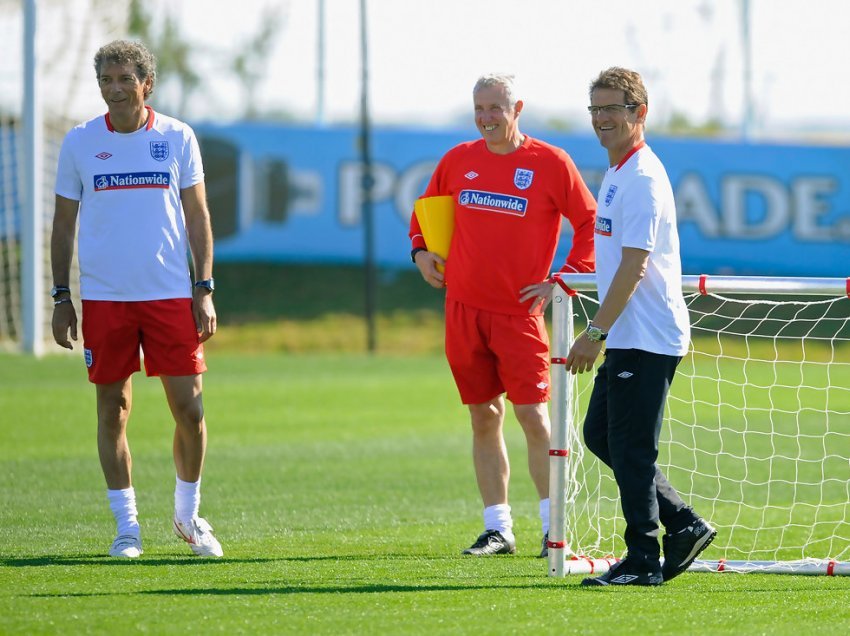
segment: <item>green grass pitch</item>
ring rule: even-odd
[[[238,355],[212,352],[205,380],[205,401],[210,434],[201,508],[224,546],[223,560],[199,561],[170,532],[174,475],[171,454],[172,425],[158,381],[136,375],[130,434],[145,553],[137,562],[121,562],[104,557],[114,533],[95,447],[94,394],[78,357],[32,358],[0,354],[0,634],[77,633],[505,634],[519,633],[790,634],[804,630],[843,634],[850,624],[848,578],[753,575],[686,574],[656,589],[581,589],[580,577],[548,578],[545,561],[535,558],[540,540],[535,497],[525,468],[523,439],[513,418],[506,424],[513,471],[511,494],[520,553],[512,558],[472,559],[459,555],[480,530],[480,509],[472,469],[467,418],[441,356]]]

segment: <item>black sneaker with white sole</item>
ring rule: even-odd
[[[503,554],[514,554],[516,551],[515,541],[504,537],[499,531],[493,530],[487,530],[479,536],[473,545],[463,551],[463,554],[478,556],[485,556]]]
[[[548,532],[543,535],[542,542],[542,548],[538,558],[548,558]]]
[[[669,581],[686,570],[701,552],[705,550],[717,535],[717,531],[707,522],[699,518],[696,522],[680,531],[673,534],[665,533],[662,538],[662,544],[664,556],[664,561],[662,567],[662,574],[665,581]]]
[[[612,565],[609,571],[597,577],[586,578],[581,581],[581,586],[619,586],[623,585],[646,586],[657,586],[662,584],[663,579],[660,567],[640,565],[626,558]]]

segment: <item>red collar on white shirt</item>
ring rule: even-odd
[[[155,113],[151,107],[146,105],[145,108],[148,112],[148,116],[147,121],[145,127],[146,130],[150,130],[153,126],[155,117]],[[105,115],[105,120],[106,126],[109,132],[116,132],[111,122],[110,116],[108,112]]]
[[[628,159],[643,147],[645,146],[645,141],[642,140],[625,155],[622,160],[618,163],[615,171],[618,171],[628,160]]]

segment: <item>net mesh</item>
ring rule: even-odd
[[[658,463],[685,501],[718,529],[718,536],[701,558],[716,560],[790,562],[811,559],[850,560],[850,299],[844,298],[801,300],[748,299],[696,294],[685,297],[691,310],[692,348],[680,365],[670,391],[660,443]],[[617,488],[609,469],[584,449],[577,429],[571,441],[572,457],[567,499],[569,537],[575,552],[593,557],[622,556],[624,523],[620,510]],[[579,430],[593,381],[581,375],[575,382],[571,412]],[[595,313],[597,301],[592,295],[582,294],[573,303],[579,319],[585,321]]]

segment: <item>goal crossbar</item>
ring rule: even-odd
[[[553,293],[552,338],[551,401],[552,431],[550,453],[550,518],[548,567],[550,576],[606,572],[617,559],[605,546],[618,544],[584,539],[585,528],[577,527],[576,515],[569,514],[582,505],[582,497],[588,496],[584,483],[584,464],[596,460],[585,458],[581,436],[577,378],[566,372],[565,361],[574,338],[576,317],[586,321],[592,316],[576,314],[576,305],[585,301],[596,302],[585,293],[596,292],[596,274],[575,274],[557,273],[553,278],[558,282]],[[707,572],[752,572],[837,575],[850,575],[850,521],[848,517],[850,493],[850,470],[846,470],[836,478],[830,475],[821,479],[831,488],[829,501],[825,502],[821,491],[821,501],[804,502],[800,507],[821,505],[828,510],[824,514],[814,513],[814,525],[831,516],[837,519],[827,519],[840,527],[827,541],[803,538],[802,543],[809,541],[817,551],[825,546],[838,554],[818,554],[816,559],[807,554],[789,560],[750,558],[744,550],[744,558],[719,558],[695,561],[689,570]],[[763,298],[776,296],[825,297],[843,303],[850,295],[850,278],[801,278],[710,276],[682,276],[682,287],[687,299],[713,295],[716,305],[730,301],[718,294],[760,299],[740,301],[745,304],[774,306],[784,304]],[[827,430],[827,434],[840,449],[828,449],[830,462],[841,461],[845,470],[850,460],[850,429],[846,424],[850,419],[850,409],[839,405],[835,419],[846,423]],[[834,354],[824,362],[819,362],[830,382],[839,382],[837,390],[845,403],[850,392],[846,357],[836,360]],[[759,539],[759,527],[748,527],[752,518],[759,515],[760,500],[747,501],[745,492],[737,504],[745,510],[734,518],[744,527],[740,532],[745,536],[752,535]],[[809,331],[798,339],[826,340],[831,347],[850,345],[850,312],[847,318],[839,318],[840,335],[830,338],[813,337]],[[782,474],[777,481],[781,487],[794,490],[794,498],[801,491],[816,489],[817,483],[794,484],[795,475]],[[722,353],[711,357],[718,377],[712,381],[722,382]],[[749,337],[755,340],[758,336],[746,331],[736,332],[731,330],[732,335],[744,339],[747,355],[750,350]],[[763,534],[783,532],[782,523],[771,520],[773,526]],[[606,501],[609,510],[618,505],[616,493]],[[753,392],[770,390],[770,386],[762,386],[755,382]],[[713,546],[706,552],[713,558],[722,549]],[[795,416],[787,410],[777,409],[786,420]],[[755,545],[748,547],[756,556],[770,550],[759,550]],[[621,535],[624,524],[621,519],[608,525],[617,526]],[[786,304],[804,306],[806,301],[791,300]],[[703,495],[708,502],[713,495],[708,487]],[[829,374],[832,366],[839,366],[841,372]],[[734,451],[721,450],[716,454],[729,453],[735,460]],[[717,429],[725,427],[718,414]],[[839,493],[837,506],[833,503],[835,490]],[[805,386],[800,388],[813,391],[821,388]],[[733,430],[729,436],[747,434]],[[665,418],[665,428],[669,428],[669,414]],[[692,344],[691,358],[698,355]],[[762,462],[764,458],[754,457],[753,463]],[[802,458],[799,463],[817,463]],[[788,392],[788,387],[783,385],[777,389]],[[784,430],[776,434],[789,438]],[[701,401],[697,391],[693,401]],[[679,443],[674,439],[669,444],[673,447]],[[715,481],[726,479],[722,473]],[[758,435],[768,434],[758,429]],[[774,513],[781,517],[785,511]],[[744,366],[752,361],[744,359]],[[793,526],[796,520],[786,522]],[[718,430],[717,435],[727,434]],[[836,543],[844,547],[833,547]],[[594,525],[592,519],[587,525]]]
[[[686,293],[722,293],[772,295],[801,295],[850,296],[850,278],[784,277],[686,275],[685,275],[682,278],[682,290]],[[556,273],[552,277],[566,288],[576,291],[588,291],[595,292],[597,287],[595,274],[582,274]]]

